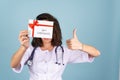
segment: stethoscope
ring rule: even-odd
[[[62,46],[57,46],[55,49],[56,59],[56,60],[55,64],[62,65],[64,65],[64,61],[63,63],[64,60],[63,55],[64,57],[64,50]],[[25,65],[31,66],[33,63],[33,59],[35,51],[37,47],[35,47],[32,52],[29,58],[28,59],[25,63]],[[59,47],[61,48],[62,56],[62,60],[61,64],[58,60],[58,53],[57,55],[58,51],[57,52],[58,48]]]
[[[58,60],[58,53],[57,55],[58,50],[57,52],[58,47],[60,47],[62,52],[62,65],[64,65],[63,61],[64,51],[63,47],[62,46],[58,46],[55,48],[56,60],[55,64],[61,65],[61,64]]]

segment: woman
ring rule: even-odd
[[[34,53],[33,57],[32,64],[28,66],[30,71],[30,80],[62,80],[61,76],[65,68],[68,63],[77,63],[88,62],[92,62],[94,58],[100,55],[100,53],[98,50],[91,46],[89,46],[80,42],[77,37],[76,32],[76,30],[73,31],[73,38],[66,41],[67,45],[68,48],[64,47],[62,47],[62,39],[61,30],[58,22],[56,18],[55,18],[51,15],[47,13],[45,13],[38,15],[36,18],[36,20],[44,20],[53,21],[54,23],[53,31],[53,35],[52,39],[46,38],[33,38],[31,45],[29,43],[28,31],[26,30],[21,31],[19,35],[19,40],[21,45],[17,51],[16,51],[11,60],[11,66],[14,71],[18,73],[21,72],[22,69],[24,65],[28,60],[28,59],[31,55],[33,50],[35,50]]]

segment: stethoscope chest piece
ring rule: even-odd
[[[31,66],[32,65],[32,61],[30,60],[28,60],[27,63],[28,66]]]

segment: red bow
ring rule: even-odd
[[[33,23],[30,23],[29,25],[32,30],[32,36],[34,36],[34,26],[40,26],[40,24],[38,24],[38,20],[33,20]]]

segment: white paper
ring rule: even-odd
[[[34,26],[34,31],[33,31],[33,29],[32,30],[30,26],[28,26],[28,32],[29,32],[29,35],[28,35],[29,37],[36,37],[36,38],[52,38],[52,34],[53,34],[53,21],[46,21],[45,20],[43,21],[43,20],[38,20],[38,24],[40,24],[40,26]],[[29,24],[33,24],[33,22],[34,20],[31,20],[31,19],[29,20]],[[32,34],[34,34],[33,36]],[[33,33],[34,32],[34,33]]]

